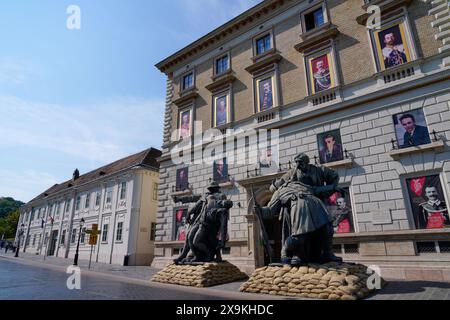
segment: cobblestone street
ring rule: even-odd
[[[146,267],[127,267],[103,264],[93,264],[91,271],[87,271],[87,261],[80,260],[81,276],[81,290],[69,290],[66,285],[67,280],[70,275],[65,272],[66,268],[71,265],[72,261],[60,258],[48,258],[44,261],[42,256],[21,253],[21,258],[13,258],[13,253],[5,254],[1,252],[0,257],[0,300],[24,299],[53,300],[114,300],[118,299],[131,300],[216,300],[221,299],[247,300],[292,300],[292,298],[276,297],[265,295],[244,294],[237,291],[242,282],[237,282],[205,289],[159,284],[150,282],[150,278],[156,273],[157,269]],[[403,281],[389,280],[387,286],[374,295],[370,296],[367,300],[450,300],[450,283],[418,281]]]

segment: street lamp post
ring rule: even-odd
[[[78,240],[76,252],[74,260],[74,264],[72,265],[76,266],[78,265],[79,248],[81,235],[82,228],[85,222],[83,218],[80,221],[80,228]]]
[[[18,241],[16,249],[15,257],[19,257],[20,244],[20,240],[23,235],[24,231],[24,225],[22,222],[18,236]]]

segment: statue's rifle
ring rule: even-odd
[[[258,217],[261,231],[264,248],[269,257],[270,264],[273,260],[273,255],[271,246],[270,245],[268,236],[264,225],[264,221],[260,210],[261,206],[257,203],[257,200],[254,191],[253,186],[251,186],[251,189],[252,197],[254,201],[256,210],[255,211],[255,215]]]

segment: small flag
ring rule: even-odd
[[[53,226],[54,220],[54,218],[52,217],[50,217],[50,222]]]

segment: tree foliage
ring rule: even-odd
[[[20,214],[18,209],[16,209],[16,210],[10,213],[5,217],[0,219],[0,239],[3,235],[5,239],[16,237],[15,236],[16,230],[19,219]]]
[[[20,201],[14,200],[13,198],[7,197],[3,197],[5,198],[0,197],[0,219],[5,217],[9,214],[20,208],[24,203]]]

